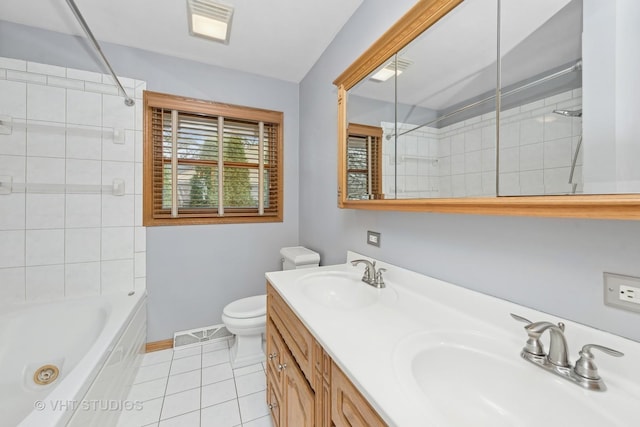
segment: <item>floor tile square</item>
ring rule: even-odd
[[[202,408],[218,404],[230,400],[234,400],[237,398],[236,387],[233,379],[229,379],[202,387],[201,400],[201,406]]]
[[[163,402],[163,398],[156,399],[143,402],[141,410],[127,411],[123,412],[121,415],[117,425],[119,427],[137,427],[159,422]]]
[[[198,388],[171,395],[165,397],[162,409],[161,420],[163,420],[187,413],[196,410],[200,408],[200,396],[201,390]]]
[[[205,353],[202,354],[202,366],[205,367],[211,366],[227,362],[229,362],[229,349],[220,349],[222,350],[217,350]]]
[[[233,378],[233,374],[232,369],[230,363],[221,364],[205,368],[202,369],[202,386],[206,385],[220,381]]]
[[[162,363],[140,367],[136,376],[134,380],[134,384],[140,383],[165,377],[169,376],[169,371],[171,366],[171,362],[164,362]]]
[[[223,349],[229,349],[229,340],[221,340],[223,341],[218,341],[202,345],[202,353]]]
[[[173,357],[173,349],[167,349],[165,350],[157,351],[144,354],[142,359],[141,366],[146,366],[164,362],[170,362]]]
[[[195,388],[199,388],[201,385],[201,370],[195,370],[179,374],[173,375],[169,376],[169,377],[166,389],[166,394],[168,395],[173,394]]]
[[[187,357],[176,359],[171,363],[170,375],[173,375],[195,370],[201,369],[201,355],[195,355]]]
[[[201,414],[201,427],[232,427],[240,425],[241,421],[238,404],[236,399],[202,409]]]
[[[257,393],[252,394],[238,398],[240,408],[241,416],[243,423],[269,415],[269,410],[266,401],[266,391],[262,391]]]
[[[243,423],[242,427],[273,427],[273,423],[270,415],[265,417],[260,418],[247,422]]]
[[[196,410],[176,417],[167,419],[160,422],[159,427],[200,427],[200,411]]]
[[[196,355],[200,355],[202,351],[202,347],[200,346],[196,346],[194,347],[182,348],[174,349],[174,350],[173,360],[182,358]]]
[[[235,378],[236,377],[256,372],[260,372],[264,373],[265,371],[261,363],[251,365],[240,368],[235,369],[233,370]]]
[[[265,390],[266,388],[266,377],[264,372],[256,372],[247,375],[241,376],[235,378],[238,396],[243,396]]]
[[[168,377],[163,377],[158,379],[140,383],[134,384],[131,388],[127,399],[131,401],[146,401],[162,397],[165,395]]]

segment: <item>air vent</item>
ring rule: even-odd
[[[370,79],[377,82],[383,82],[394,76],[394,74],[400,75],[404,71],[414,62],[406,58],[395,58],[373,75]],[[397,72],[396,69],[396,63],[397,65]]]
[[[174,334],[174,341],[173,345],[174,349],[180,347],[201,345],[205,343],[221,341],[230,339],[233,335],[229,332],[223,324],[185,331],[181,331]]]

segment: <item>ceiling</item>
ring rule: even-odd
[[[186,0],[76,0],[77,5],[98,41],[118,44],[293,82],[300,82],[363,0],[220,0],[220,2],[235,7],[229,45],[190,36],[188,30]],[[73,35],[84,35],[65,0],[0,0],[0,19],[21,24]]]

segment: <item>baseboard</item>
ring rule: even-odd
[[[148,353],[173,348],[173,339],[167,339],[165,340],[146,343],[146,347],[145,349],[146,353]]]

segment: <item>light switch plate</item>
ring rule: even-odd
[[[604,279],[604,301],[605,305],[638,313],[640,313],[640,278],[636,277],[617,274],[605,272],[603,275]]]

